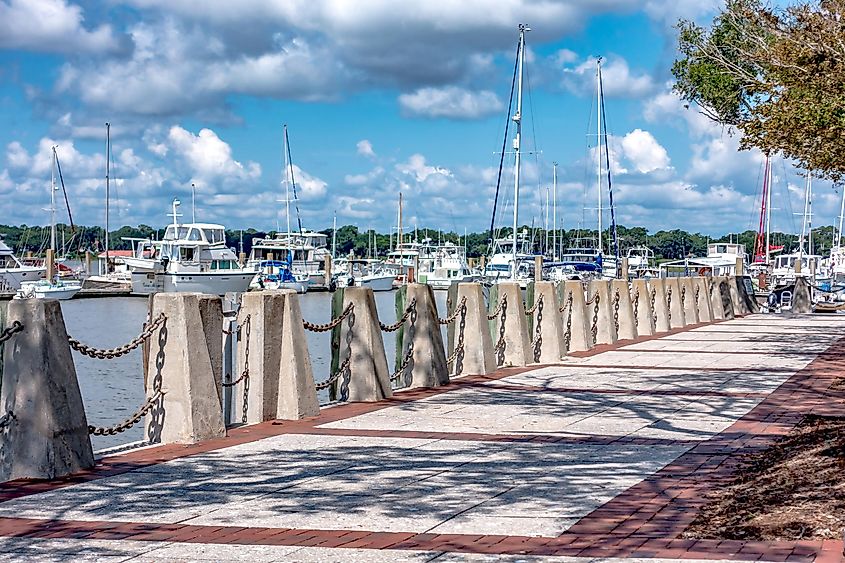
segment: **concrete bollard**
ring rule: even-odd
[[[796,276],[794,290],[791,307],[791,312],[796,314],[811,313],[812,311],[812,295],[810,287],[805,277],[801,276]]]
[[[693,278],[693,283],[694,299],[698,313],[699,318],[699,322],[708,323],[713,320],[713,313],[709,290],[708,277],[697,277]]]
[[[648,281],[648,285],[651,291],[650,298],[652,302],[655,319],[655,329],[656,333],[666,332],[670,330],[670,318],[667,279],[663,278],[655,278]]]
[[[634,317],[634,311],[633,304],[631,299],[629,283],[627,277],[620,279],[611,280],[612,297],[614,306],[614,316],[616,320],[618,340],[624,340],[635,339],[638,337],[637,326],[637,321]],[[618,309],[615,307],[618,302]]]
[[[477,283],[458,283],[456,307],[460,304],[461,300],[465,298],[466,312],[458,315],[454,324],[456,328],[456,347],[462,348],[456,356],[452,372],[458,375],[467,373],[472,374],[485,375],[496,371],[496,363],[487,315],[487,309],[481,285]]]
[[[686,324],[681,294],[681,287],[678,277],[666,278],[666,293],[669,316],[669,325],[671,329],[683,328]]]
[[[349,358],[348,398],[341,384],[341,398],[351,401],[369,402],[381,400],[392,396],[388,366],[373,292],[371,288],[363,287],[353,287],[344,289],[344,309],[350,304],[354,306],[351,322],[342,322],[340,361],[341,365]]]
[[[712,320],[722,320],[726,319],[725,309],[720,289],[719,288],[721,279],[717,277],[705,277],[704,279],[707,286],[707,299],[709,300]]]
[[[23,331],[13,335],[5,345],[3,359],[3,376],[0,404],[6,425],[0,429],[0,481],[22,478],[53,479],[95,466],[85,413],[59,301],[35,299],[10,301],[5,326],[10,327],[17,321],[23,324]]]
[[[496,344],[499,348],[494,350],[494,354],[497,359],[497,364],[503,366],[524,366],[529,364],[532,359],[528,330],[528,325],[519,284],[515,282],[503,282],[498,284],[499,305],[501,310],[496,321]]]
[[[534,328],[533,349],[533,361],[537,363],[550,364],[559,362],[566,354],[563,325],[555,283],[546,281],[537,281],[535,285],[535,309],[533,313]]]
[[[737,290],[743,314],[756,314],[760,312],[759,306],[756,301],[752,283],[750,276],[736,277]]]
[[[219,297],[194,293],[158,293],[153,296],[151,305],[152,319],[164,312],[166,319],[165,329],[153,335],[149,349],[149,371],[146,382],[147,396],[159,387],[164,392],[163,396],[146,416],[146,439],[152,443],[192,443],[225,435],[221,398],[222,366],[222,303]]]
[[[734,317],[740,316],[740,317],[745,315],[739,293],[736,276],[727,276],[726,279],[730,295],[730,299],[732,304],[733,312]]]
[[[636,326],[638,336],[650,336],[655,334],[656,330],[655,323],[654,310],[652,306],[651,290],[646,279],[634,279],[632,283],[633,296],[631,298],[634,310],[634,315]]]
[[[700,320],[696,299],[695,287],[691,277],[683,277],[678,280],[681,288],[682,303],[684,312],[685,326],[698,324]]]
[[[615,321],[614,320],[614,304],[611,296],[610,285],[609,281],[603,280],[591,280],[589,284],[589,294],[590,300],[594,302],[591,306],[594,314],[591,318],[591,330],[594,326],[595,344],[614,344],[618,339],[618,335]],[[598,314],[595,313],[596,309],[595,299],[598,295],[599,300],[598,303]]]
[[[564,321],[564,340],[566,349],[567,332],[569,332],[567,352],[577,352],[590,350],[594,345],[592,330],[592,306],[588,307],[586,303],[587,295],[582,282],[576,280],[564,281],[563,292],[564,313],[567,317]],[[571,295],[571,304],[569,301]]]
[[[274,373],[277,379],[278,397],[276,406],[275,419],[294,420],[319,414],[320,410],[299,300],[299,296],[295,290],[283,290],[282,332],[279,369]]]
[[[406,303],[416,300],[415,307],[405,324],[403,358],[410,353],[409,363],[405,371],[409,387],[435,387],[449,384],[449,374],[434,295],[432,287],[426,284],[413,283],[407,285]]]
[[[732,284],[728,276],[724,276],[717,278],[715,278],[718,285],[718,292],[723,305],[724,317],[727,321],[735,318],[735,307],[730,288]]]

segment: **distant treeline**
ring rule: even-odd
[[[708,242],[738,242],[744,244],[749,255],[754,251],[755,231],[728,234],[715,238],[678,229],[650,233],[643,227],[626,228],[620,225],[617,230],[621,255],[630,247],[645,245],[652,249],[659,260],[672,260],[705,255]],[[374,254],[383,257],[395,243],[396,235],[377,233],[348,225],[338,228],[336,238],[338,255],[348,255],[351,250],[358,257]],[[61,251],[64,240],[65,255],[76,256],[88,250],[96,253],[104,250],[104,229],[97,227],[76,226],[73,230],[68,226],[60,224],[57,228],[57,245]],[[49,227],[0,225],[0,231],[6,243],[22,256],[28,253],[41,254],[49,244]],[[469,233],[464,241],[463,235],[431,229],[419,229],[403,233],[403,241],[429,238],[434,241],[449,242],[466,246],[468,257],[480,257],[489,251],[489,232]],[[126,250],[132,248],[132,243],[124,238],[143,238],[162,239],[165,229],[156,229],[143,224],[136,227],[125,226],[110,233],[110,248]],[[252,238],[274,237],[275,231],[258,231],[254,229],[226,230],[227,244],[238,252],[250,253]],[[812,229],[815,253],[824,254],[832,247],[835,231],[831,225]],[[557,231],[558,247],[569,247],[578,239],[596,239],[596,230],[570,230]],[[539,251],[551,246],[552,233],[526,226],[521,229],[531,234],[534,250]],[[798,235],[776,232],[771,235],[771,245],[783,245],[786,252],[797,249]],[[612,254],[609,231],[604,231],[605,253]],[[497,233],[497,237],[507,237],[512,230],[504,229]],[[331,228],[319,232],[327,234],[330,247],[332,239]]]

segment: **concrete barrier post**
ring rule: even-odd
[[[591,280],[589,286],[590,305],[592,309],[591,326],[595,344],[613,344],[619,339],[614,320],[614,304],[611,296],[610,285],[609,281],[603,280]],[[598,296],[598,302],[595,301]]]
[[[668,280],[663,278],[654,278],[647,281],[650,292],[649,297],[651,301],[654,318],[655,332],[660,333],[666,332],[671,329],[668,290]]]
[[[726,280],[730,294],[730,298],[732,305],[734,317],[738,316],[742,316],[745,314],[739,293],[736,276],[727,276]]]
[[[529,364],[532,358],[528,330],[528,325],[519,284],[515,282],[503,282],[498,284],[499,306],[499,312],[495,321],[498,335],[494,350],[498,365],[505,366],[524,366]]]
[[[669,313],[669,324],[671,329],[682,328],[686,325],[682,296],[681,285],[677,277],[666,278],[666,290],[667,302]]]
[[[715,278],[718,285],[718,290],[722,303],[725,319],[730,320],[735,318],[736,305],[734,303],[731,287],[733,285],[729,276],[721,276],[723,277]]]
[[[699,322],[708,323],[713,320],[713,313],[709,291],[709,278],[703,277],[695,277],[693,280],[693,289],[694,301],[698,312]]]
[[[320,411],[312,368],[298,295],[295,290],[285,290],[281,292],[284,297],[281,323],[282,331],[279,368],[275,373],[277,380],[278,394],[275,417],[279,419],[292,420],[318,415]]]
[[[10,327],[16,322],[23,324],[23,330],[14,334],[4,347],[2,392],[0,390],[0,418],[3,422],[0,432],[0,481],[22,478],[53,479],[95,466],[85,413],[59,301],[35,299],[10,301],[5,326]]]
[[[465,299],[465,311],[458,314],[454,322],[455,330],[455,345],[457,350],[451,372],[457,375],[466,374],[472,374],[485,375],[496,371],[496,363],[487,315],[487,307],[485,302],[482,288],[479,283],[458,283],[456,307],[460,307],[461,302]]]
[[[812,313],[812,295],[810,287],[806,279],[802,276],[797,276],[795,280],[795,284],[791,307],[791,313]]]
[[[742,276],[736,278],[737,292],[741,303],[740,304],[744,314],[756,314],[760,312],[759,307],[755,299],[753,287],[750,276]]]
[[[704,278],[707,288],[706,299],[709,300],[712,320],[722,320],[726,319],[725,309],[720,289],[720,278],[716,277],[706,277]]]
[[[638,338],[637,321],[634,316],[634,309],[630,293],[630,288],[627,276],[621,279],[616,279],[611,281],[613,312],[618,338],[623,341]]]
[[[352,304],[354,308],[350,320],[342,322],[340,360],[341,366],[349,359],[348,367],[349,373],[348,380],[341,384],[340,398],[343,400],[367,402],[378,401],[392,396],[388,366],[373,292],[371,288],[363,287],[345,288],[344,295],[344,308]]]
[[[681,287],[682,302],[684,313],[685,325],[694,325],[700,322],[698,307],[696,301],[696,294],[693,279],[690,277],[683,277],[678,280]]]
[[[403,357],[409,357],[409,362],[405,370],[409,388],[446,386],[449,382],[449,373],[433,290],[428,284],[412,283],[407,286],[406,303],[415,300],[415,305],[405,325]]]
[[[535,282],[535,301],[533,315],[534,332],[533,339],[533,362],[546,364],[558,363],[566,354],[563,323],[555,283],[546,281]]]
[[[225,435],[221,398],[222,368],[222,303],[219,297],[192,293],[157,293],[152,300],[152,319],[163,313],[167,319],[165,325],[149,348],[149,370],[146,386],[148,397],[159,387],[164,395],[146,416],[146,439],[153,443],[192,443]]]
[[[565,347],[568,340],[568,347],[567,352],[589,351],[594,345],[592,330],[592,322],[593,308],[586,304],[587,294],[581,281],[574,280],[564,282],[563,288],[564,292],[563,302],[564,306],[564,333]]]
[[[626,256],[621,259],[621,279],[628,281],[629,277],[629,260]]]
[[[633,280],[631,289],[632,293],[631,298],[636,326],[638,336],[649,336],[654,335],[656,331],[653,306],[652,305],[651,292],[647,280],[638,278]]]

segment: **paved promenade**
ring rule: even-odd
[[[95,469],[59,483],[15,482],[0,488],[0,560],[110,561],[245,560],[252,561],[613,561],[636,557],[646,561],[688,560],[840,561],[842,541],[773,543],[680,539],[708,493],[726,482],[742,454],[763,448],[792,428],[807,413],[844,415],[843,392],[828,391],[845,359],[845,318],[752,316],[593,351],[554,366],[503,370],[492,377],[464,377],[441,389],[403,392],[388,402],[348,404],[323,410],[321,417],[295,422],[274,422],[233,430],[228,438],[196,445],[149,448],[106,459]]]

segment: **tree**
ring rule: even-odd
[[[686,101],[697,105],[704,115],[717,122],[743,132],[740,146],[744,149],[755,147],[770,155],[780,151],[820,177],[840,181],[845,172],[845,94],[845,0],[828,0],[804,1],[784,9],[776,9],[765,5],[759,0],[728,0],[708,30],[683,19],[678,24],[680,58],[674,62],[672,71],[676,79],[675,91]]]

